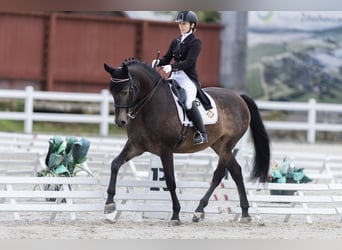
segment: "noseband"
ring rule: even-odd
[[[134,98],[136,95],[136,90],[137,88],[133,81],[133,80],[130,74],[129,73],[128,78],[124,79],[111,78],[111,82],[115,83],[116,84],[121,84],[129,82],[129,96],[127,102],[127,104],[114,104],[115,109],[128,109],[127,115],[132,119],[134,119],[136,115],[141,109],[151,98],[155,93],[157,89],[161,82],[162,82],[163,78],[160,77],[150,92],[142,99],[136,104],[134,106]]]

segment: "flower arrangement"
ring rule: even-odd
[[[292,162],[285,157],[279,164],[277,163],[273,165],[270,167],[269,176],[269,182],[278,183],[307,183],[313,181],[309,177],[304,174],[304,168],[296,168]]]
[[[49,148],[45,160],[46,167],[37,173],[37,177],[52,176],[62,176],[71,177],[75,176],[80,172],[85,172],[88,176],[92,176],[90,172],[87,169],[83,168],[81,164],[87,160],[86,154],[87,155],[90,145],[90,141],[83,138],[79,140],[74,137],[68,137],[64,140],[57,136],[54,137],[49,139]]]

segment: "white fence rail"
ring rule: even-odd
[[[5,120],[15,120],[24,121],[24,133],[32,133],[33,122],[37,121],[44,122],[92,123],[99,124],[99,134],[103,136],[108,135],[109,125],[114,123],[114,118],[109,111],[109,106],[113,101],[111,96],[107,90],[104,90],[98,94],[56,92],[34,91],[33,87],[29,86],[24,90],[0,90],[0,98],[21,99],[25,100],[25,108],[23,112],[0,111],[0,119]],[[317,121],[317,112],[324,112],[342,114],[342,104],[326,104],[318,103],[312,98],[308,103],[290,102],[257,101],[258,109],[267,110],[298,111],[303,111],[307,113],[307,117],[306,121],[299,122],[285,121],[265,121],[265,125],[268,130],[280,130],[307,131],[307,142],[314,143],[316,139],[316,133],[320,131],[333,132],[337,133],[342,132],[342,123],[320,122]],[[68,114],[44,113],[34,112],[34,100],[48,100],[61,101],[84,102],[91,102],[100,104],[100,110],[99,114],[87,115],[89,114]]]
[[[21,99],[25,101],[24,108],[25,106],[24,112],[0,111],[0,119],[5,120],[17,120],[24,121],[24,133],[32,133],[33,121],[46,122],[59,122],[82,123],[92,123],[99,124],[99,131],[100,135],[108,135],[109,126],[110,122],[114,124],[114,117],[110,115],[109,108],[110,103],[113,103],[112,97],[107,90],[102,90],[101,94],[91,93],[79,93],[57,92],[35,91],[34,92],[33,87],[29,86],[24,90],[0,90],[0,98]],[[99,114],[95,114],[91,115],[87,114],[78,114],[44,113],[34,112],[34,100],[62,101],[85,102],[99,103],[101,105]]]
[[[317,117],[318,112],[326,112],[331,114],[336,113],[342,114],[342,104],[333,104],[317,103],[315,99],[310,99],[308,103],[296,102],[281,102],[261,101],[257,101],[258,109],[270,110],[297,111],[295,112],[303,111],[307,113],[307,117],[306,121],[301,122],[279,121],[265,121],[265,125],[268,130],[296,130],[307,131],[307,142],[314,143],[316,139],[316,133],[320,131],[342,133],[342,123],[332,123],[331,121],[323,122],[318,122]]]

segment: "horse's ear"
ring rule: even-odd
[[[114,71],[114,69],[108,65],[106,64],[104,64],[104,69],[110,74],[112,74]]]
[[[127,65],[124,63],[122,65],[122,70],[123,74],[128,76],[128,74],[129,74]]]

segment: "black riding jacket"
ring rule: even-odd
[[[173,39],[166,54],[161,58],[158,66],[162,66],[170,64],[171,60],[174,59],[174,63],[171,66],[173,71],[183,70],[188,76],[194,82],[199,85],[198,75],[196,69],[196,62],[201,50],[201,40],[194,36],[194,34],[192,33],[181,42],[181,36],[177,38]]]

